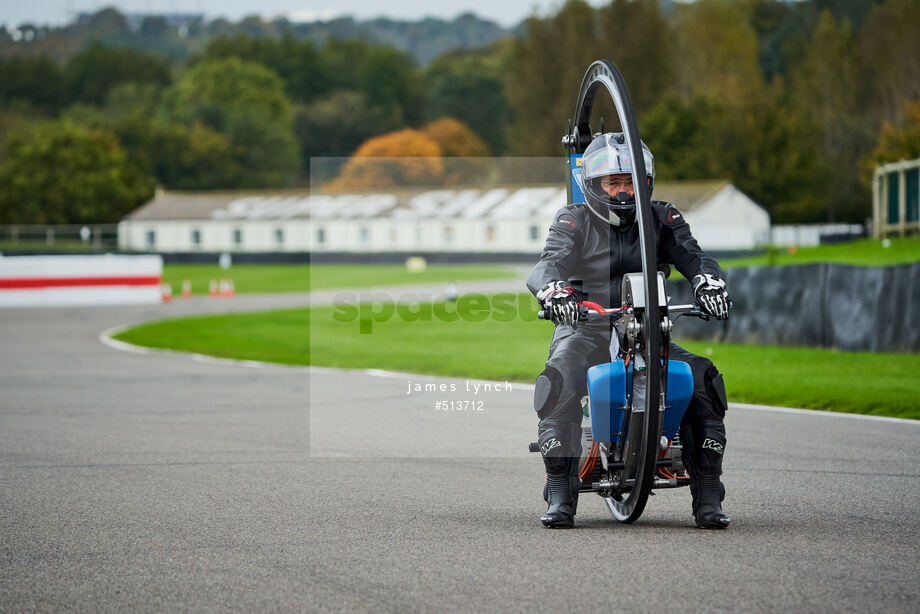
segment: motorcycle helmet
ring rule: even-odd
[[[601,187],[602,178],[611,175],[631,175],[632,171],[631,157],[623,133],[605,133],[595,137],[585,151],[582,157],[581,184],[589,210],[597,217],[614,226],[627,226],[635,222],[636,197],[623,190],[612,196]],[[654,181],[654,162],[652,154],[643,141],[642,147],[650,196]]]

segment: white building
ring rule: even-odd
[[[128,215],[119,225],[119,242],[121,249],[166,252],[469,252],[538,253],[555,212],[567,202],[565,189],[555,184],[462,189],[422,189],[339,195],[312,195],[306,190],[243,192],[158,192],[154,199]],[[673,202],[684,215],[701,245],[710,251],[749,249],[769,242],[770,222],[767,212],[726,181],[661,183],[655,186],[654,198]]]

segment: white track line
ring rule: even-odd
[[[920,420],[895,418],[889,417],[847,413],[824,410],[792,408],[771,406],[757,404],[735,403],[729,403],[729,407],[743,410],[758,411],[769,411],[773,412],[815,416],[838,417],[865,420],[916,425],[920,425]]]
[[[201,354],[165,349],[142,347],[114,339],[111,337],[131,327],[127,325],[123,325],[108,329],[100,333],[98,339],[101,343],[114,349],[140,354],[154,355],[158,354],[188,357],[196,361],[205,363],[254,368],[277,367],[318,373],[343,374],[363,373],[375,377],[403,379],[429,380],[460,379],[424,374],[417,374],[377,369],[346,369],[314,366],[306,367],[259,361],[220,358]],[[820,410],[793,408],[741,403],[729,403],[730,409],[795,414],[816,417],[844,418],[914,425],[920,425],[920,420],[916,420],[846,413]],[[533,384],[512,382],[513,389],[532,392],[535,388]],[[489,380],[471,379],[467,381],[490,383],[500,383]]]
[[[166,355],[190,358],[195,361],[208,364],[214,364],[255,368],[277,367],[278,368],[298,370],[309,372],[310,368],[301,366],[250,360],[243,360],[223,358],[196,353],[140,346],[114,339],[112,337],[133,326],[123,325],[108,329],[100,333],[98,337],[99,342],[114,349],[145,355]]]

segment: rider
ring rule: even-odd
[[[608,318],[594,318],[580,322],[577,302],[587,300],[607,306],[619,305],[623,274],[642,270],[635,197],[629,151],[622,133],[596,135],[582,156],[582,186],[587,205],[569,204],[558,211],[550,228],[542,256],[527,279],[527,285],[556,327],[545,369],[536,380],[534,406],[539,418],[538,441],[548,477],[543,496],[549,507],[540,520],[548,529],[573,527],[579,488],[578,466],[581,444],[582,399],[586,393],[586,372],[590,366],[611,361],[619,346]],[[720,478],[725,440],[724,418],[727,402],[722,376],[709,359],[694,355],[672,343],[669,358],[688,362],[693,373],[694,391],[680,428],[684,463],[690,475],[693,513],[698,527],[716,529],[726,528],[730,522],[720,506],[725,494]],[[718,319],[727,319],[730,303],[720,265],[699,247],[682,215],[671,203],[652,201],[652,222],[658,238],[658,261],[673,264],[690,282],[702,311]],[[650,195],[654,178],[653,156],[646,145],[642,143]]]

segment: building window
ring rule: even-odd
[[[276,228],[274,231],[274,239],[276,244],[280,246],[284,244],[284,230],[281,228]]]
[[[537,225],[531,225],[530,228],[530,238],[533,242],[534,241],[539,239],[539,229]]]
[[[198,229],[193,229],[191,233],[191,241],[193,248],[201,248],[201,231]]]
[[[359,240],[361,244],[367,244],[369,241],[369,229],[366,227],[361,227],[359,230]]]
[[[234,229],[232,235],[232,241],[235,246],[239,246],[243,243],[242,234],[242,229]]]
[[[495,227],[492,225],[488,225],[485,232],[486,242],[493,242],[495,239]]]
[[[443,238],[445,243],[449,244],[453,242],[454,234],[452,226],[446,225],[443,230]]]
[[[152,248],[156,246],[156,230],[147,230],[146,235],[146,243],[147,247]]]
[[[318,244],[324,244],[326,240],[325,234],[325,230],[322,228],[318,228],[316,234],[316,239]]]

